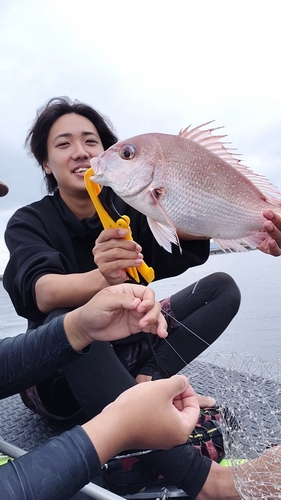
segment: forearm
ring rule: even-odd
[[[73,274],[47,274],[39,278],[35,286],[35,293],[37,305],[40,310],[46,314],[57,308],[75,308],[84,304],[92,298],[97,292],[106,287],[108,283],[98,269],[96,269],[89,272]]]
[[[199,494],[196,496],[196,500],[217,500],[221,499],[226,500],[238,500],[241,498],[236,489],[234,485],[234,477],[230,467],[223,467],[213,461],[207,478],[205,483]]]
[[[127,444],[128,434],[126,429],[122,422],[122,416],[117,413],[115,417],[114,411],[110,409],[110,412],[107,411],[107,415],[105,417],[104,411],[91,420],[81,426],[87,434],[93,445],[99,457],[101,464],[106,463],[111,458],[123,450],[130,448]]]
[[[30,500],[36,498],[43,500],[49,500],[58,499],[65,500],[70,498],[86,484],[100,474],[100,462],[94,447],[85,432],[78,426],[69,431],[64,433],[59,437],[51,439],[43,445],[15,460],[14,461],[0,467],[0,494],[1,500],[21,499]]]
[[[59,317],[54,319],[46,325],[43,325],[36,329],[15,337],[7,338],[0,341],[0,399],[4,398],[21,391],[39,382],[81,355],[74,350],[70,344],[63,327],[63,317]]]

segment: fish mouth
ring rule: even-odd
[[[107,181],[106,180],[106,169],[104,169],[101,161],[99,157],[95,157],[90,160],[90,166],[93,171],[94,175],[90,177],[90,180],[96,183],[104,186],[108,186],[109,185]]]
[[[112,169],[107,165],[103,164],[102,157],[104,153],[102,153],[97,157],[95,157],[90,160],[91,165],[94,175],[90,177],[91,181],[92,181],[103,186],[111,187],[114,192],[121,197],[130,196],[135,196],[139,194],[151,184],[152,179],[146,179],[144,183],[144,178],[142,178],[140,183],[140,174],[139,170],[130,172],[130,177],[128,180],[128,173],[126,170],[126,176],[122,173],[122,169],[116,170]],[[111,174],[109,179],[107,173]],[[122,179],[122,185],[120,184]]]
[[[95,176],[98,172],[100,164],[101,163],[100,160],[99,156],[97,157],[93,157],[90,161],[90,166],[93,170],[95,174]]]
[[[103,164],[102,159],[102,154],[97,157],[92,158],[90,161],[91,165],[94,175],[90,177],[90,180],[100,185],[110,187],[116,192],[113,187],[114,181],[115,176],[120,179],[120,171],[114,171],[114,169],[110,170],[107,166]],[[123,189],[125,190],[128,188],[126,187]],[[117,193],[119,195],[119,188]]]

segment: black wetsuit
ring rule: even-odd
[[[57,499],[63,500],[70,498],[86,484],[100,475],[101,465],[94,446],[85,432],[80,426],[76,426],[70,430],[51,440],[23,456],[0,467],[0,496],[1,500]],[[63,326],[63,316],[54,319],[46,325],[38,327],[38,329],[10,338],[0,340],[0,398],[2,399],[18,392],[41,380],[66,364],[77,359],[82,355],[73,350],[66,337]]]

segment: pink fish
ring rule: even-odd
[[[230,152],[221,140],[225,136],[212,134],[217,128],[202,129],[210,122],[193,129],[187,128],[178,135],[172,135],[157,133],[150,133],[137,136],[118,142],[107,150],[91,160],[91,165],[95,175],[90,179],[99,184],[110,187],[128,204],[147,216],[148,223],[155,238],[166,250],[171,251],[171,243],[179,244],[177,230],[183,231],[191,235],[210,238],[223,249],[239,251],[249,248],[256,248],[268,235],[262,229],[264,219],[262,212],[269,208],[281,215],[281,194],[265,177],[255,174]]]

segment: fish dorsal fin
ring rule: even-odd
[[[281,205],[281,194],[275,186],[264,176],[254,173],[252,170],[241,163],[241,159],[235,157],[238,156],[242,156],[237,153],[232,153],[232,151],[236,151],[236,149],[225,147],[230,142],[220,141],[227,135],[213,135],[214,131],[222,129],[224,127],[217,127],[202,129],[202,128],[214,122],[214,120],[198,126],[192,129],[190,125],[179,132],[179,136],[196,142],[203,146],[226,162],[251,181],[263,195],[264,199],[270,203],[279,204]]]

